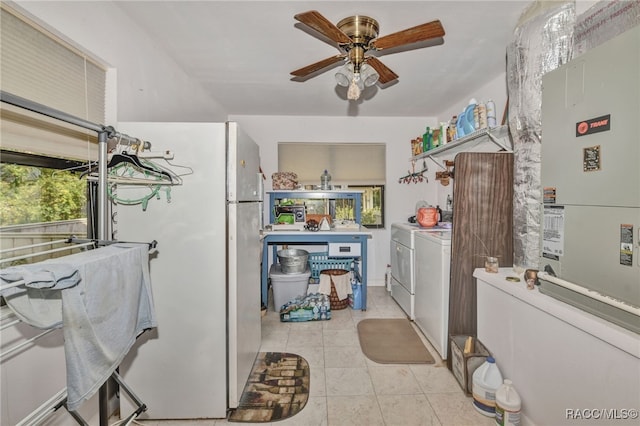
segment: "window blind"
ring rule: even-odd
[[[3,91],[98,124],[104,123],[106,70],[77,49],[20,16],[13,10],[3,5],[0,11],[0,86]],[[87,158],[88,143],[91,151],[95,151],[96,135],[65,123],[1,103],[2,148],[70,158]]]
[[[321,175],[326,168],[332,176],[332,184],[356,184],[384,185],[386,173],[385,165],[386,145],[382,143],[306,143],[282,142],[278,145],[278,170],[282,172],[296,172],[300,184],[319,184]]]

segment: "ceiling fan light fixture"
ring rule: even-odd
[[[356,84],[360,91],[364,90],[365,86],[364,81],[360,73],[354,73],[352,79],[352,83]]]
[[[361,93],[365,88],[373,85],[378,81],[379,75],[372,67],[366,64],[362,64],[359,69],[359,72],[354,72],[354,67],[353,63],[347,63],[336,72],[335,76],[336,82],[339,86],[348,87],[347,96],[349,100],[355,100],[359,99]]]
[[[370,66],[365,63],[360,68],[360,77],[363,82],[365,87],[373,86],[377,82],[379,78],[379,74]]]
[[[361,87],[362,83],[360,79],[355,77],[358,75],[354,75],[354,78],[352,79],[347,92],[347,96],[348,100],[355,100],[359,99],[362,90]]]
[[[352,66],[350,67],[351,63],[345,65],[338,70],[335,75],[336,83],[341,86],[345,87],[349,86],[349,85],[353,78]]]

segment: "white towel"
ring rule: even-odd
[[[110,246],[80,254],[74,259],[65,258],[77,267],[82,278],[79,284],[62,292],[63,314],[63,330],[65,341],[65,353],[67,373],[67,407],[71,410],[76,410],[84,400],[89,399],[110,376],[118,366],[133,344],[140,333],[157,325],[153,306],[148,265],[148,245],[135,245],[115,244]]]
[[[76,410],[82,402],[90,398],[109,377],[118,366],[133,344],[137,336],[146,329],[157,327],[150,284],[148,249],[147,244],[115,244],[108,246],[38,263],[0,271],[2,282],[13,282],[24,279],[25,285],[6,289],[3,293],[9,306],[15,311],[16,303],[20,309],[15,315],[39,328],[63,327],[67,379],[67,406],[69,410]],[[26,286],[35,285],[35,289]]]
[[[332,281],[336,291],[336,293],[340,301],[347,298],[349,294],[352,294],[351,281],[351,272],[342,275],[338,275],[320,274],[319,281],[319,288],[318,292],[322,294],[330,295],[331,291],[331,287]]]
[[[318,292],[321,294],[330,295],[331,291],[331,276],[327,274],[322,274],[321,272],[319,279],[319,287]]]
[[[343,300],[347,298],[349,294],[352,294],[351,279],[351,272],[342,275],[332,276],[333,283],[336,289],[337,297],[338,295],[339,300]]]
[[[0,276],[4,282],[14,282],[24,279],[26,287],[35,288],[47,288],[64,289],[76,285],[80,279],[77,269],[66,263],[61,263],[55,264],[42,262],[40,263],[10,267],[0,271]],[[2,294],[13,294],[21,290],[13,290],[19,287],[15,287],[2,291]]]
[[[25,284],[5,289],[0,291],[0,295],[4,297],[9,307],[20,320],[37,328],[44,329],[58,328],[62,326],[62,307],[61,290],[77,285],[80,279],[77,269],[70,264],[62,263],[57,264],[41,262],[34,264],[10,267],[0,271],[0,284],[5,284],[23,280]]]

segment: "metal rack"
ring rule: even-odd
[[[120,241],[103,241],[95,239],[78,239],[74,237],[70,238],[16,247],[2,250],[1,253],[7,253],[36,248],[44,248],[62,243],[73,244],[73,246],[59,247],[1,259],[0,265],[18,260],[22,260],[33,257],[56,253],[61,251],[80,248],[87,249],[94,249],[99,247],[114,244]],[[61,408],[66,407],[67,397],[67,392],[65,387],[54,395],[17,424],[17,426],[36,425]],[[116,371],[110,376],[118,385],[135,403],[137,408],[125,421],[133,420],[148,408],[122,380]],[[14,345],[0,353],[0,360],[10,356],[31,345],[36,341],[59,329],[57,328],[49,328],[34,336]],[[6,329],[22,322],[13,312],[4,313],[0,318],[1,324],[0,330]],[[107,424],[106,400],[104,409],[100,400],[100,425]],[[67,410],[77,423],[84,426],[88,424],[76,411]],[[4,290],[25,284],[25,280],[19,280],[8,284],[0,286],[0,290]],[[100,389],[99,399],[106,398],[106,389],[104,383]],[[155,249],[157,242],[153,240],[149,245],[149,249]]]
[[[63,241],[76,244],[74,247],[96,247],[114,242],[108,240],[107,157],[107,140],[117,138],[120,144],[135,146],[142,144],[145,149],[150,149],[151,143],[118,132],[112,127],[94,123],[88,121],[0,90],[0,101],[12,105],[86,129],[97,132],[98,139],[98,181],[97,214],[97,239],[79,241],[72,238]],[[36,424],[64,405],[66,401],[66,389],[63,389],[21,421],[18,425]],[[100,426],[108,426],[108,391],[106,381],[100,388],[98,393]],[[132,399],[136,404],[138,408],[126,421],[135,418],[147,408],[139,399],[122,381],[115,371],[111,377]],[[0,357],[13,353],[54,330],[50,329],[2,353]],[[61,249],[51,249],[47,251],[3,259],[3,263],[46,253],[52,253],[62,250],[68,250],[68,246]],[[43,247],[53,243],[44,243],[4,250],[0,254],[24,248]],[[81,425],[89,425],[76,412],[69,411],[72,417]],[[4,329],[21,321],[17,319],[3,326]],[[20,281],[9,285],[18,287]],[[154,241],[151,245],[156,246]]]

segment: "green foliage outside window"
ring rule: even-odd
[[[3,163],[0,167],[0,226],[67,220],[86,217],[86,181],[79,179],[77,174],[65,171]]]
[[[353,207],[349,205],[336,205],[335,215],[335,219],[338,220],[354,220],[353,213]]]
[[[383,186],[349,186],[351,187],[363,190],[361,218],[361,225],[374,228],[380,228],[384,225],[382,212],[383,206]],[[348,200],[336,200],[336,213],[335,215],[337,220],[354,220],[353,213],[352,201]]]
[[[366,209],[363,208],[361,213],[362,225],[373,225],[379,223],[381,213],[380,208],[376,208]],[[354,220],[352,212],[353,210],[351,206],[336,206],[336,220]]]
[[[363,209],[362,214],[362,219],[363,225],[376,225],[380,224],[381,211],[380,208],[375,208],[373,209]]]

